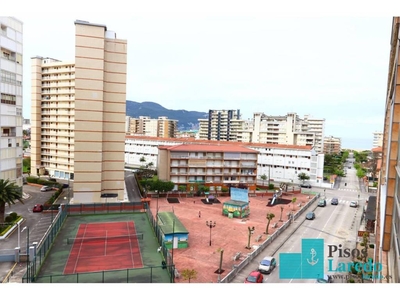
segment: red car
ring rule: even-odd
[[[263,283],[263,275],[258,271],[252,271],[245,280],[244,283]]]
[[[41,204],[36,204],[35,206],[34,204],[33,211],[34,212],[42,212],[43,210],[43,205]]]

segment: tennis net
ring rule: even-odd
[[[101,243],[99,242],[106,243],[120,243],[129,242],[133,239],[143,240],[143,233],[138,233],[136,234],[127,235],[113,236],[103,236],[93,237],[73,238],[67,238],[67,244],[80,243]]]

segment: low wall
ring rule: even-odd
[[[221,279],[220,283],[230,283],[236,276],[238,272],[239,272],[250,263],[263,251],[281,234],[290,226],[292,220],[288,220],[278,229],[271,235],[254,251],[248,254],[246,258],[237,265],[234,265],[232,270],[223,278]],[[296,213],[293,217],[294,221],[318,199],[320,195],[316,194],[313,199],[303,206]],[[279,249],[281,245],[277,248]]]

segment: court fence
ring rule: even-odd
[[[48,229],[40,241],[29,246],[27,269],[22,279],[22,283],[45,282],[88,282],[88,277],[98,278],[99,282],[112,282],[110,278],[115,277],[117,271],[108,271],[89,273],[83,273],[68,275],[59,275],[39,276],[40,269],[67,217],[70,215],[111,214],[133,212],[146,212],[150,223],[156,235],[162,250],[164,259],[160,266],[156,266],[141,268],[129,269],[118,271],[119,277],[124,278],[123,273],[126,272],[126,282],[131,282],[132,278],[138,279],[132,274],[140,272],[140,281],[145,280],[146,283],[153,282],[156,276],[152,275],[160,270],[167,269],[170,278],[170,282],[174,282],[175,268],[171,255],[165,246],[162,241],[161,232],[154,219],[147,203],[123,202],[119,203],[105,203],[83,204],[61,204]]]

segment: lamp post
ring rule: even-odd
[[[270,166],[268,166],[268,185],[270,185]]]
[[[248,227],[248,244],[246,248],[248,249],[252,248],[250,246],[250,242],[251,236],[253,233],[255,229],[254,225],[253,227]]]
[[[20,224],[18,221],[17,225],[18,223],[18,247],[20,250]]]
[[[28,256],[29,254],[29,228],[30,227],[26,226],[21,230],[21,233],[26,230],[27,230],[27,239],[26,252]]]
[[[209,246],[211,246],[211,235],[212,227],[213,229],[216,225],[216,222],[214,221],[215,222],[210,221],[206,221],[206,226],[210,228],[210,235]]]
[[[68,173],[68,205],[70,202],[70,173]]]

